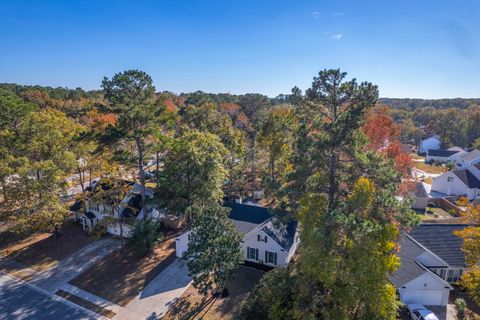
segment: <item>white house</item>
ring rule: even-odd
[[[475,149],[467,153],[462,154],[457,160],[456,158],[456,166],[458,169],[467,168],[476,164],[480,164],[480,150]]]
[[[427,150],[425,162],[429,163],[434,161],[437,162],[445,163],[450,162],[454,163],[458,160],[461,155],[468,153],[463,150],[463,149],[456,147],[445,150],[440,150],[431,149]]]
[[[107,232],[114,235],[118,235],[122,234],[125,237],[131,237],[132,225],[134,221],[143,219],[145,211],[141,204],[141,186],[137,182],[125,181],[121,181],[130,187],[130,189],[124,199],[122,200],[120,208],[113,209],[113,216],[116,217],[121,214],[124,220],[122,233],[119,224],[114,223],[107,225]],[[96,204],[90,201],[86,201],[83,210],[81,201],[77,201],[70,209],[81,222],[84,230],[91,232],[96,224],[107,216],[112,216],[112,208],[106,205],[100,204]],[[164,215],[162,210],[151,205],[148,208],[147,217],[151,219],[161,219]],[[95,183],[92,187],[87,188],[86,192],[94,192],[98,187],[108,191],[109,185],[100,181]],[[147,199],[152,199],[155,193],[150,189],[146,187],[145,192]],[[79,215],[81,211],[83,214]]]
[[[402,233],[398,242],[400,249],[398,255],[400,259],[400,267],[389,278],[397,289],[402,303],[409,304],[438,305],[447,306],[450,290],[454,289],[451,284],[457,282],[466,268],[464,256],[461,249],[462,239],[453,234],[454,231],[463,229],[466,225],[456,224],[421,224],[408,233]]]
[[[468,169],[455,170],[444,173],[437,177],[433,178],[431,190],[440,193],[444,194],[446,196],[466,196],[469,200],[473,200],[480,197],[480,181],[471,168],[466,168]]]
[[[441,147],[441,143],[439,135],[436,135],[429,137],[421,140],[421,141],[418,148],[418,152],[421,154],[426,154],[428,150],[439,150]]]
[[[286,265],[291,259],[296,250],[298,244],[297,223],[293,221],[281,226],[277,227],[275,219],[271,214],[267,208],[249,204],[230,203],[225,206],[230,208],[229,218],[234,222],[238,230],[243,236],[241,243],[242,250],[244,254],[245,262],[255,265],[265,265],[271,267]],[[181,257],[188,248],[188,244],[190,235],[190,230],[179,236],[176,240],[176,253],[177,257]]]
[[[425,210],[428,204],[429,198],[429,188],[426,183],[422,182],[417,182],[414,189],[410,193],[410,198],[412,199],[412,203],[411,208],[417,210]]]

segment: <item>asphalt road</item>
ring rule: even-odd
[[[60,298],[29,286],[25,283],[6,275],[0,273],[0,320],[32,319],[39,320],[59,320],[63,319],[82,320],[98,319],[94,315],[67,302]]]

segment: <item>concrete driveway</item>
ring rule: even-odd
[[[113,318],[117,320],[120,319],[124,320],[131,319],[153,319],[160,318],[168,311],[169,305],[183,294],[191,282],[191,278],[188,274],[188,268],[185,263],[176,258],[171,264],[149,283],[139,295],[134,299]]]
[[[41,273],[32,283],[48,291],[53,293],[64,284],[71,280],[81,273],[88,269],[93,264],[120,247],[120,243],[118,240],[111,238],[103,238],[92,243],[62,260],[54,267]]]
[[[23,319],[47,320],[60,319],[86,320],[97,319],[105,319],[68,301],[26,283],[8,275],[0,273],[0,320]]]

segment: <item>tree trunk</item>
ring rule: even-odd
[[[335,150],[331,150],[330,160],[329,177],[329,187],[328,196],[329,202],[328,209],[332,211],[335,207],[336,184],[336,176],[337,156]]]
[[[83,170],[83,174],[82,176],[82,171],[80,167],[78,167],[79,180],[81,187],[83,193],[85,191],[84,184],[84,176],[85,174]]]
[[[144,158],[143,151],[143,147],[142,142],[140,138],[136,138],[136,143],[138,151],[138,165],[141,188],[142,206],[142,207],[144,211],[143,221],[147,219],[148,210],[146,201],[145,180],[145,175],[143,165],[143,156]]]

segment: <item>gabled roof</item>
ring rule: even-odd
[[[476,149],[474,150],[473,150],[460,156],[460,160],[461,159],[465,161],[470,161],[475,159],[480,158],[480,150]]]
[[[453,146],[455,147],[452,147],[446,150],[453,151],[464,152],[466,151],[462,148],[457,146]]]
[[[415,188],[413,192],[414,193],[416,197],[423,198],[428,198],[429,195],[424,182],[418,182],[415,186]]]
[[[96,215],[90,211],[86,211],[88,212],[85,212],[84,217],[85,215],[88,219],[92,219],[96,218]]]
[[[266,223],[262,229],[265,233],[273,239],[281,246],[287,251],[290,249],[294,242],[297,226],[298,223],[295,221],[290,221],[289,223],[281,225],[276,225],[273,218]]]
[[[416,258],[426,252],[424,249],[413,241],[406,235],[402,234],[399,239],[398,244],[400,249],[397,255],[400,259],[400,266],[394,273],[389,276],[391,282],[398,288],[403,286],[413,280],[424,274],[428,271],[419,264],[416,260]]]
[[[434,136],[431,136],[423,138],[422,137],[422,141],[428,140],[429,139],[433,139],[431,138],[438,140],[440,140],[440,137],[437,135],[432,135]]]
[[[270,213],[268,208],[253,205],[234,203],[228,203],[224,205],[232,210],[229,212],[229,218],[234,222],[237,228],[241,233],[245,234],[249,232],[272,217],[271,213]]]
[[[143,197],[139,194],[133,194],[127,203],[128,207],[125,207],[122,212],[122,215],[127,218],[131,216],[137,216],[140,212],[142,208],[141,204],[142,198]]]
[[[471,189],[474,188],[480,188],[480,180],[472,173],[467,169],[464,169],[460,170],[456,170],[452,171],[467,187]]]
[[[82,201],[78,200],[76,202],[69,207],[69,210],[73,212],[80,212],[81,208],[82,210],[83,205]]]
[[[461,224],[421,224],[412,229],[408,234],[416,241],[433,253],[452,267],[465,267],[465,262],[464,255],[461,248],[463,241],[462,239],[453,234],[453,231],[461,230],[469,225]]]
[[[439,150],[429,149],[426,153],[430,156],[445,157],[449,157],[459,152],[460,151],[450,150]]]

